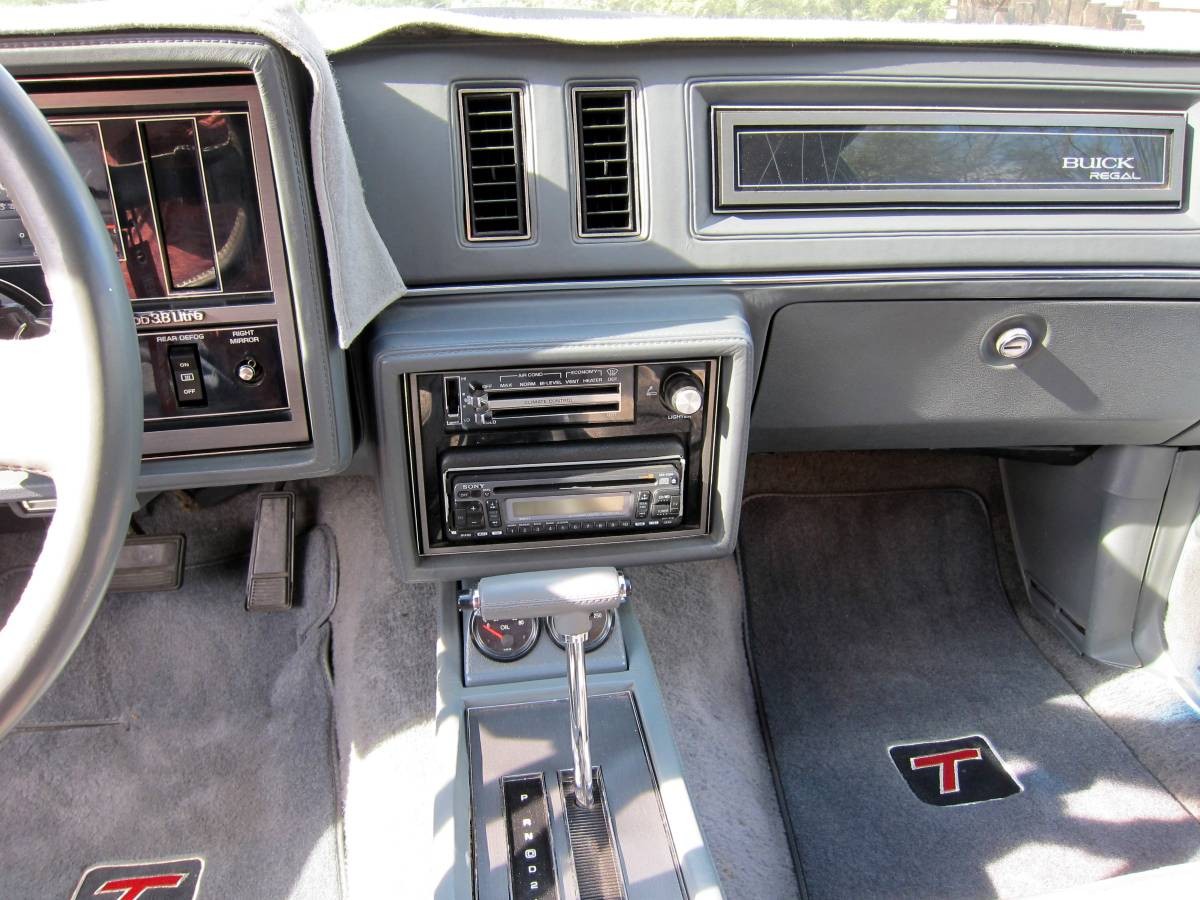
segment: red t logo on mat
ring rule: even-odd
[[[984,736],[973,735],[953,739],[892,746],[887,750],[896,769],[917,799],[932,806],[943,807],[968,804],[1000,799],[1019,793],[1023,789],[1008,771],[997,753]]]
[[[98,896],[102,894],[121,894],[117,900],[137,900],[147,891],[159,888],[178,888],[187,876],[187,873],[171,873],[169,874],[124,878],[107,881],[98,888],[93,896]]]
[[[969,761],[979,761],[982,757],[981,749],[975,748],[965,748],[946,752],[915,757],[910,760],[911,769],[915,770],[933,767],[940,767],[940,776],[939,789],[941,794],[956,793],[960,790],[958,770],[959,763]]]
[[[204,860],[195,857],[162,861],[93,866],[85,871],[73,895],[73,900],[88,900],[93,897],[102,900],[195,900],[204,866]]]

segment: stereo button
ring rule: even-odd
[[[690,416],[698,412],[703,404],[703,395],[701,383],[691,374],[686,372],[675,372],[664,383],[662,393],[664,404],[673,412],[679,415]]]
[[[481,504],[475,501],[457,501],[454,507],[454,523],[456,529],[462,531],[480,529],[484,524],[484,512]]]

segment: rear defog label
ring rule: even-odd
[[[104,900],[195,900],[204,863],[199,857],[167,861],[94,866],[84,872],[72,899],[97,898]]]
[[[968,804],[1000,799],[1019,793],[1022,789],[985,738],[980,735],[946,740],[894,746],[888,749],[891,759],[913,793],[924,803],[942,807]]]

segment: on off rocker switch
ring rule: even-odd
[[[180,406],[191,406],[202,405],[206,403],[197,346],[193,344],[181,344],[169,347],[168,356],[176,400]]]

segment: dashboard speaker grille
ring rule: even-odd
[[[459,94],[466,201],[466,230],[468,240],[505,240],[524,239],[530,236],[527,210],[526,177],[522,142],[521,95],[519,89],[463,89]]]
[[[581,236],[631,235],[638,230],[633,134],[633,92],[631,88],[583,88],[574,88],[574,110],[579,188],[579,226]]]

